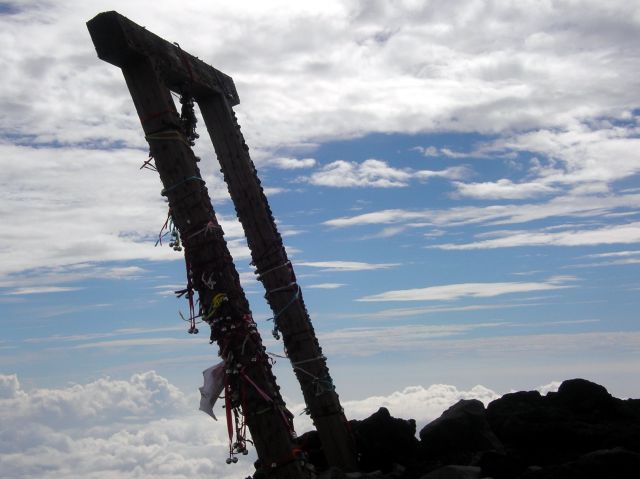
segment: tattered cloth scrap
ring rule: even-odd
[[[201,396],[199,411],[200,410],[210,415],[213,419],[218,420],[212,410],[216,401],[223,391],[225,383],[225,363],[224,361],[203,371],[204,381],[204,385],[199,388]]]

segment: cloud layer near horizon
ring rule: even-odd
[[[225,465],[226,449],[226,424],[215,422],[197,410],[198,399],[195,394],[186,395],[154,371],[134,375],[128,380],[104,378],[88,383],[53,389],[33,388],[28,390],[22,387],[16,375],[0,375],[0,418],[2,425],[0,436],[0,460],[3,465],[3,477],[10,479],[23,479],[35,477],[50,479],[62,477],[102,479],[116,476],[121,478],[150,477],[166,479],[219,477],[224,478],[250,474],[253,470],[251,456],[232,466]],[[415,418],[419,427],[438,416],[448,407],[461,399],[479,399],[486,404],[501,395],[480,385],[464,392],[451,385],[437,384],[428,387],[412,386],[385,396],[377,396],[343,403],[349,419],[362,419],[372,414],[380,407],[387,407],[395,417]],[[297,430],[301,432],[312,426],[305,415],[298,422]],[[545,391],[557,387],[557,382],[541,388]],[[300,412],[304,407],[293,404],[292,411]]]

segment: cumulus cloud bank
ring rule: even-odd
[[[195,395],[186,395],[154,371],[134,375],[128,380],[104,378],[85,384],[56,389],[23,389],[16,375],[0,375],[0,461],[3,466],[3,477],[10,479],[43,478],[154,478],[176,479],[181,478],[239,477],[249,475],[252,469],[251,456],[232,466],[226,465],[226,425],[214,422],[197,410],[198,400]],[[486,403],[499,397],[498,393],[479,385],[467,391],[446,384],[415,386],[383,396],[375,396],[359,400],[345,401],[343,405],[349,418],[362,419],[384,406],[396,417],[413,418],[421,425],[437,417],[447,408],[461,399],[478,399]],[[312,426],[307,416],[297,417],[297,431],[303,432]],[[292,405],[292,412],[302,412],[303,405]]]
[[[0,459],[4,477],[13,479],[65,477],[69,478],[152,477],[164,478],[205,477],[230,477],[249,472],[249,464],[244,464],[232,470],[224,464],[226,445],[223,429],[214,427],[194,412],[195,396],[190,398],[153,371],[134,375],[128,381],[105,378],[86,384],[56,389],[23,389],[16,375],[0,375]]]

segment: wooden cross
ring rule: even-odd
[[[114,11],[101,13],[87,23],[98,57],[121,68],[138,114],[169,203],[171,215],[184,243],[188,274],[188,294],[198,293],[201,311],[212,326],[212,338],[216,340],[224,358],[233,358],[233,364],[228,364],[227,377],[231,378],[227,393],[231,401],[239,402],[262,465],[270,476],[281,478],[300,478],[306,473],[295,453],[289,418],[268,362],[235,267],[216,217],[181,118],[171,97],[171,90],[197,102],[211,139],[239,219],[243,226],[257,274],[266,291],[265,295],[274,315],[274,335],[281,335],[310,414],[316,427],[329,464],[348,472],[356,470],[355,447],[326,363],[304,303],[302,294],[232,108],[240,102],[233,79]],[[214,304],[224,298],[223,310]],[[238,390],[246,397],[240,402]]]

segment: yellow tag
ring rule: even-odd
[[[227,300],[227,297],[225,293],[218,293],[213,297],[211,305],[212,305],[212,310],[216,310],[219,308],[223,301]]]

